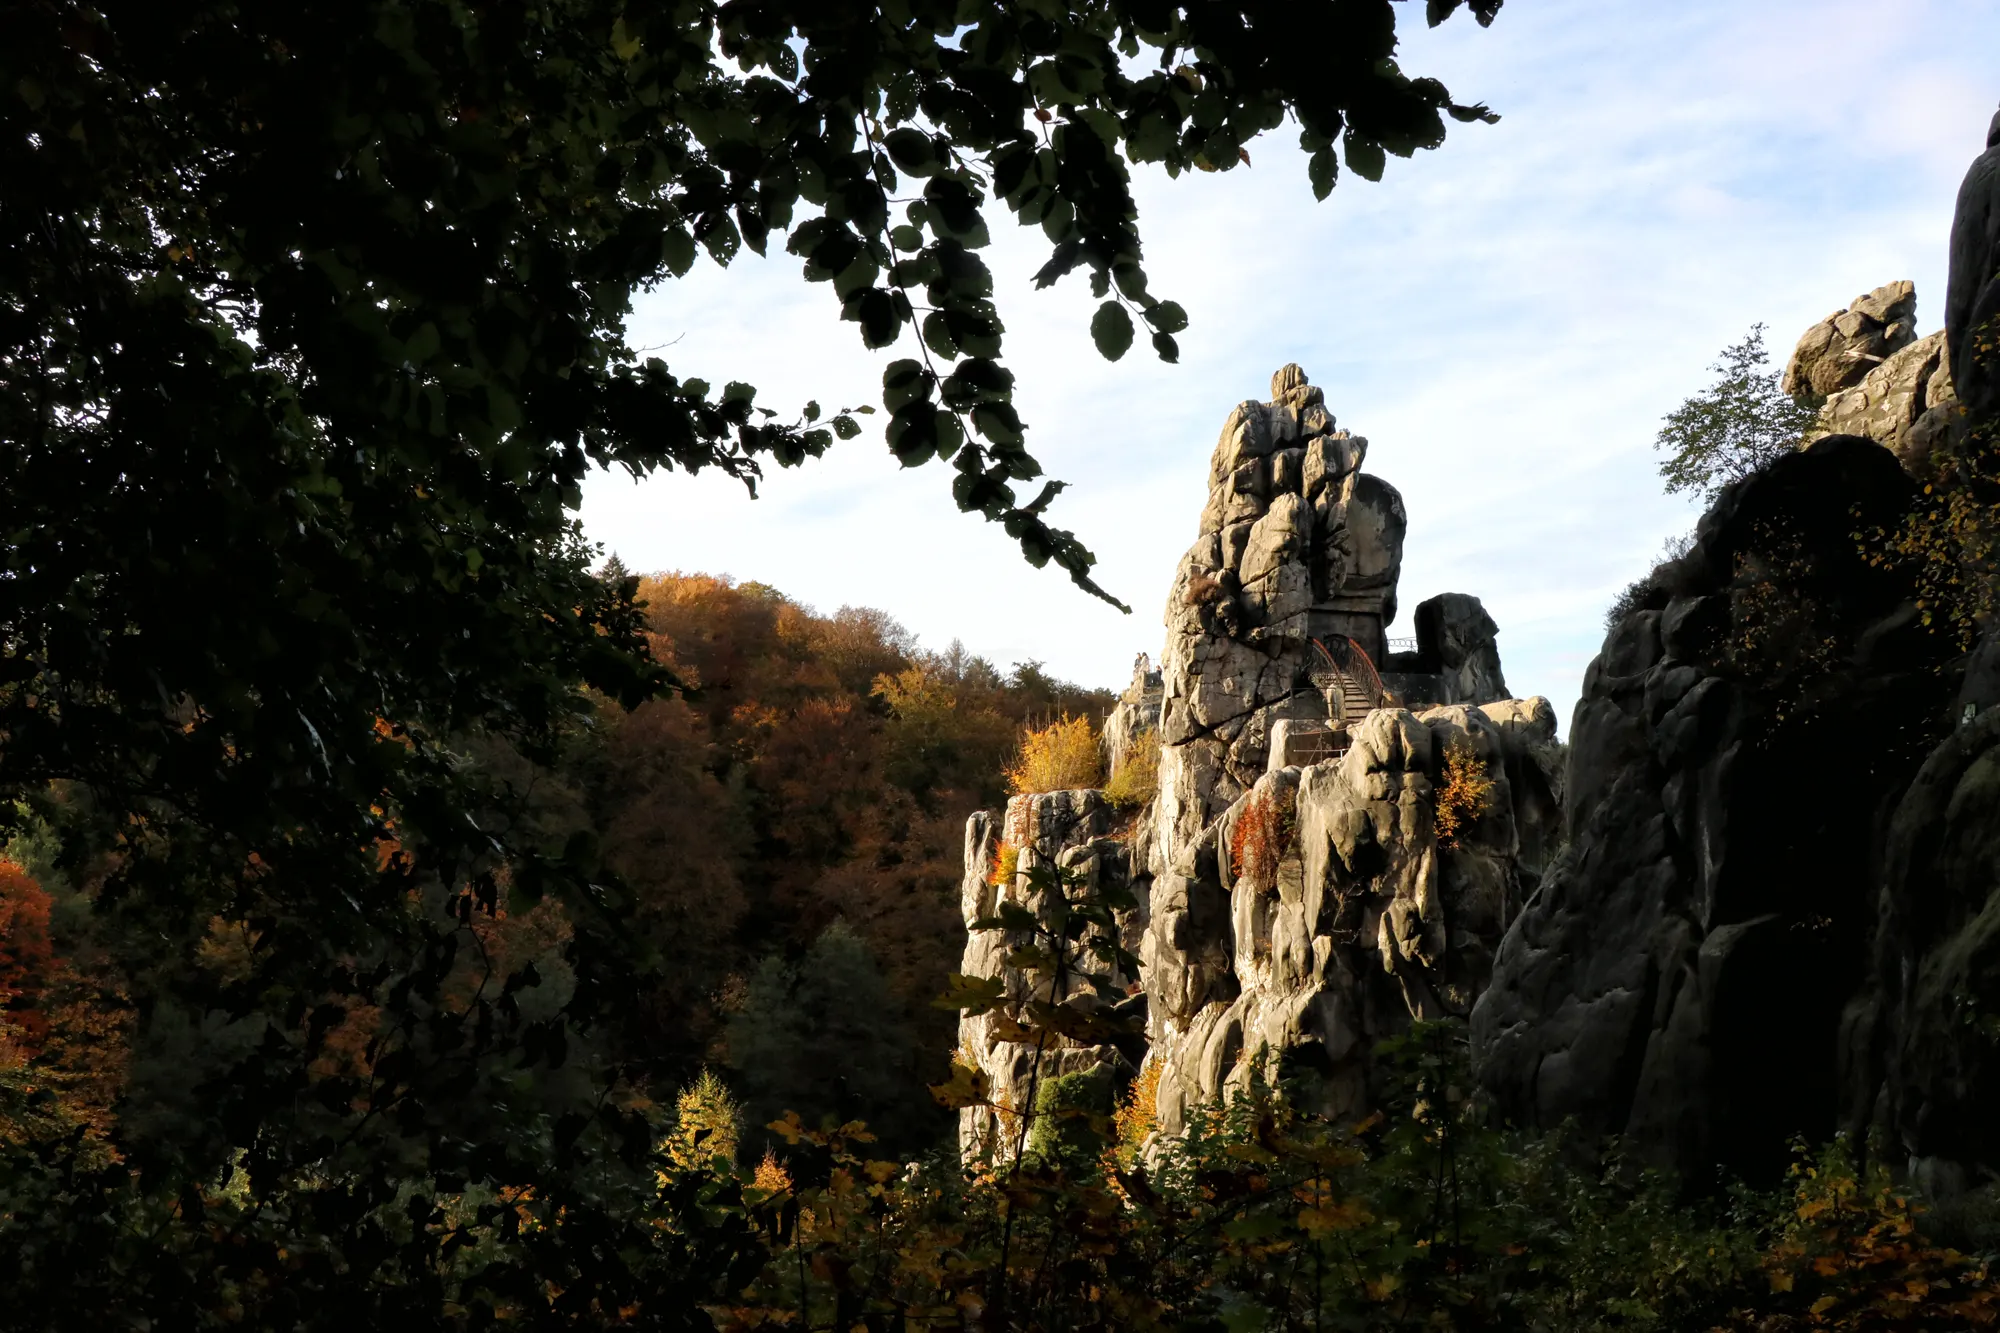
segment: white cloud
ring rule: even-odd
[[[701,570],[763,580],[827,610],[844,603],[881,606],[937,646],[955,637],[1002,664],[1031,657],[1080,682],[1120,684],[1136,651],[1158,651],[1161,602],[1201,506],[1208,455],[1223,416],[1289,359],[1304,365],[1343,424],[1371,438],[1370,467],[1402,489],[1411,514],[1402,605],[1449,588],[1481,595],[1500,624],[1510,685],[1551,696],[1565,717],[1601,635],[1602,608],[1695,513],[1659,492],[1651,441],[1661,415],[1704,382],[1715,353],[1761,319],[1780,356],[1804,327],[1859,292],[1897,277],[1917,280],[1921,319],[1936,324],[1952,198],[2000,93],[1987,57],[2000,46],[2000,10],[1917,0],[1651,4],[1517,1],[1485,32],[1463,18],[1407,37],[1403,64],[1503,113],[1499,126],[1455,126],[1443,150],[1395,162],[1380,185],[1344,178],[1327,203],[1314,204],[1296,148],[1281,134],[1253,145],[1254,169],[1174,180],[1143,172],[1138,190],[1155,290],[1183,302],[1193,319],[1174,368],[1135,352],[1108,365],[1089,346],[1090,296],[1079,281],[1036,293],[1028,279],[1046,251],[1039,234],[1002,227],[992,251],[1019,402],[1038,458],[1072,486],[1054,513],[1098,552],[1100,581],[1135,606],[1129,619],[1074,591],[1060,573],[1028,569],[998,529],[954,511],[945,467],[901,471],[873,434],[767,483],[757,503],[719,478],[595,479],[586,489],[586,528],[635,568]],[[772,406],[871,402],[888,355],[864,352],[824,286],[806,286],[785,255],[698,272],[640,302],[633,343],[659,345],[678,373],[751,380]]]

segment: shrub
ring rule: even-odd
[[[1121,1100],[1113,1118],[1113,1141],[1112,1150],[1119,1165],[1128,1167],[1136,1161],[1140,1150],[1157,1127],[1157,1095],[1162,1066],[1158,1060],[1148,1060]]]
[[[1158,791],[1161,740],[1157,729],[1147,729],[1137,736],[1121,763],[1111,776],[1103,790],[1108,803],[1121,810],[1141,808],[1152,802]]]
[[[1073,1178],[1090,1176],[1107,1145],[1107,1132],[1114,1109],[1114,1096],[1110,1068],[1104,1065],[1043,1080],[1035,1095],[1035,1117],[1026,1148],[1030,1162],[1060,1167]]]
[[[1028,730],[1023,737],[1018,762],[1006,771],[1013,794],[1021,795],[1099,787],[1102,778],[1098,739],[1088,717],[1064,717],[1046,726]]]
[[[1268,791],[1253,794],[1238,816],[1229,839],[1230,864],[1235,878],[1246,880],[1254,886],[1267,889],[1275,885],[1277,868],[1291,834],[1291,813]]]
[[[1990,1262],[1932,1244],[1918,1229],[1919,1210],[1907,1193],[1896,1189],[1880,1163],[1864,1170],[1856,1166],[1845,1142],[1838,1140],[1815,1154],[1801,1152],[1792,1169],[1795,1185],[1789,1222],[1761,1259],[1769,1291],[1750,1307],[1732,1311],[1729,1327],[1781,1333],[1807,1329],[1866,1330],[1985,1327],[2000,1322],[2000,1287],[1995,1287]]]
[[[733,1161],[739,1138],[740,1107],[724,1082],[705,1067],[695,1081],[682,1089],[676,1100],[675,1121],[665,1143],[666,1155],[676,1170],[684,1171],[708,1167],[718,1156]]]
[[[794,1192],[794,1182],[788,1170],[778,1159],[774,1149],[768,1148],[755,1171],[752,1182],[754,1188],[772,1195],[785,1195]]]
[[[1485,774],[1484,767],[1467,739],[1460,737],[1452,740],[1446,747],[1442,778],[1437,794],[1434,826],[1440,847],[1456,847],[1462,834],[1483,814],[1490,800],[1494,784]]]
[[[1694,538],[1692,532],[1667,539],[1647,575],[1629,585],[1618,595],[1607,609],[1604,621],[1605,630],[1608,635],[1628,616],[1636,611],[1662,609],[1673,594],[1677,563],[1692,549]]]
[[[996,845],[989,871],[988,883],[995,887],[1005,887],[1015,879],[1019,871],[1020,849],[1012,843],[1002,841]]]

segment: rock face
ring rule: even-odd
[[[1114,836],[1114,812],[1097,791],[1071,791],[1012,797],[999,820],[990,812],[977,812],[967,821],[961,903],[969,938],[960,970],[968,976],[1004,978],[1009,995],[1052,999],[1047,981],[1036,987],[1026,973],[1005,963],[1008,952],[1030,941],[1016,932],[972,929],[975,922],[994,916],[1005,902],[1020,904],[1048,922],[1047,906],[1030,882],[1030,872],[1040,861],[1080,872],[1085,889],[1110,881],[1129,885],[1132,875],[1130,843]],[[1032,1107],[1031,1084],[1037,1080],[1034,1047],[999,1039],[996,1013],[961,1018],[959,1058],[987,1073],[996,1104],[1010,1108]],[[1064,1043],[1044,1052],[1038,1078],[1046,1083],[1067,1075],[1131,1065],[1140,1053]],[[1011,1153],[1013,1126],[987,1106],[961,1110],[960,1148],[969,1158],[986,1151]],[[1135,948],[1146,925],[1142,910],[1120,923],[1125,946]],[[1080,998],[1089,987],[1079,982],[1055,1000]],[[1112,975],[1112,983],[1125,986],[1135,979]]]
[[[1273,376],[1271,402],[1244,402],[1230,412],[1213,455],[1198,537],[1176,569],[1165,615],[1166,645],[1158,672],[1145,657],[1103,731],[1112,772],[1146,729],[1157,727],[1162,745],[1154,803],[1122,823],[1097,792],[1015,797],[1003,816],[976,814],[967,827],[964,902],[968,926],[1006,900],[1027,903],[1024,872],[1040,858],[1123,878],[1141,902],[1119,925],[1127,947],[1140,956],[1146,1043],[1132,1050],[1065,1046],[1040,1077],[1153,1063],[1161,1073],[1156,1109],[1163,1130],[1179,1129],[1189,1109],[1287,1058],[1320,1069],[1331,1109],[1353,1109],[1367,1101],[1372,1047],[1418,1018],[1466,1014],[1486,983],[1501,931],[1537,885],[1561,827],[1561,767],[1554,714],[1544,699],[1508,700],[1493,621],[1476,597],[1446,593],[1419,606],[1416,647],[1384,675],[1407,520],[1399,494],[1361,468],[1368,442],[1341,430],[1296,365]],[[980,1065],[1005,1106],[1026,1106],[1033,1056],[983,1016],[961,1024],[962,1054]],[[971,936],[961,971],[1027,985],[1003,960],[1011,942],[987,931]],[[961,1143],[969,1153],[997,1140],[1002,1123],[985,1110],[964,1112]]]
[[[1844,1036],[1844,1119],[1851,1130],[1871,1129],[1905,1159],[1895,1163],[1935,1194],[1946,1195],[2000,1171],[2000,1125],[1992,1110],[2000,1101],[2000,632],[1990,628],[1969,658],[1949,714],[1952,725],[1895,806],[1881,856],[1872,984],[1848,1006]],[[1960,192],[1951,240],[1945,336],[1949,362],[1971,425],[1984,428],[2000,410],[2000,357],[1989,343],[2000,308],[2000,114],[1988,131],[1986,152],[1973,163]]]
[[[1360,471],[1368,441],[1337,429],[1317,390],[1294,365],[1273,377],[1273,402],[1243,402],[1228,417],[1210,463],[1210,493],[1196,541],[1179,564],[1168,603],[1162,722],[1162,782],[1176,791],[1168,844],[1178,848],[1238,796],[1266,767],[1271,723],[1285,717],[1325,718],[1325,704],[1309,679],[1313,640],[1345,635],[1377,664],[1384,657],[1385,625],[1393,619],[1406,516],[1395,488]]]
[[[1890,447],[1913,475],[1927,475],[1932,454],[1945,444],[1951,425],[1957,418],[1955,395],[1944,332],[1940,330],[1906,345],[1867,372],[1857,384],[1836,393],[1828,400],[1807,440],[1835,434],[1860,435]]]
[[[1383,680],[1401,698],[1410,705],[1463,703],[1480,704],[1509,698],[1497,645],[1498,628],[1478,598],[1462,593],[1444,593],[1418,604],[1413,615],[1417,644],[1415,652],[1390,653]]]
[[[1123,766],[1145,732],[1157,730],[1160,722],[1164,689],[1162,673],[1153,667],[1149,656],[1141,653],[1135,662],[1132,680],[1106,719],[1100,737],[1107,775],[1116,773]]]
[[[1950,245],[1945,324],[1951,369],[1961,399],[1975,416],[1986,417],[2000,410],[2000,356],[1989,349],[1982,354],[1973,335],[2000,315],[2000,112],[1996,114],[1988,130],[1986,151],[1971,165],[1958,196]]]
[[[1916,295],[1913,282],[1905,280],[1887,284],[1852,300],[1849,306],[1825,318],[1802,335],[1783,374],[1782,389],[1793,398],[1828,397],[1860,383],[1872,369],[1915,340],[1914,325]]]
[[[1644,1153],[1700,1182],[1719,1164],[1765,1175],[1782,1163],[1791,1134],[1826,1137],[1841,1116],[1841,1050],[1855,1040],[1844,1014],[1862,984],[1874,911],[1870,870],[1885,812],[1911,778],[1950,698],[1939,668],[1952,650],[1923,627],[1900,575],[1866,563],[1851,533],[1899,518],[1915,487],[1886,448],[1855,436],[1829,436],[1726,489],[1700,524],[1691,551],[1660,571],[1588,669],[1571,730],[1566,849],[1508,931],[1472,1020],[1476,1074],[1511,1118],[1548,1129],[1573,1116],[1587,1135],[1619,1134]]]
[[[1906,1157],[1913,1176],[1937,1194],[1951,1194],[2000,1165],[2000,1015],[1994,1004],[2000,997],[2000,712],[1989,696],[1927,760],[1890,820],[1880,899],[1874,989],[1850,1006],[1847,1120],[1850,1128],[1881,1127]]]
[[[1259,1070],[1270,1077],[1288,1060],[1319,1071],[1328,1114],[1356,1113],[1368,1104],[1371,1048],[1418,1017],[1464,1016],[1487,982],[1494,947],[1512,914],[1535,886],[1561,820],[1554,711],[1540,698],[1428,710],[1379,709],[1365,717],[1341,759],[1269,772],[1195,839],[1154,883],[1149,924],[1140,952],[1147,991],[1150,1056],[1162,1069],[1155,1107],[1163,1132],[1178,1132],[1190,1108],[1215,1099]],[[1484,791],[1454,837],[1439,837],[1449,756]]]

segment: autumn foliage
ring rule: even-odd
[[[46,1006],[57,967],[49,935],[51,898],[18,863],[0,858],[0,1006],[4,1006],[4,1038],[7,1048],[22,1058],[39,1054],[48,1035],[50,1022]]]
[[[1228,848],[1232,873],[1235,878],[1264,889],[1275,886],[1278,866],[1291,838],[1293,813],[1283,795],[1267,790],[1256,790],[1242,806],[1229,833]]]
[[[762,958],[800,955],[837,920],[858,934],[881,967],[901,1012],[883,1019],[907,1023],[909,1069],[937,1078],[953,1039],[950,1018],[928,1004],[959,960],[965,938],[957,899],[965,818],[1006,797],[1008,763],[1028,718],[1070,709],[1082,734],[1112,697],[1055,681],[1031,661],[1004,672],[955,645],[933,654],[881,612],[854,607],[820,614],[766,586],[700,575],[660,574],[639,581],[650,650],[692,693],[645,704],[631,714],[609,705],[599,709],[595,734],[555,776],[549,800],[600,838],[604,859],[634,894],[634,926],[669,957],[628,1037],[662,1081],[679,1084],[707,1064],[727,1069],[726,1026]],[[913,1072],[911,1095],[927,1101]]]
[[[1103,779],[1097,734],[1087,716],[1064,717],[1023,734],[1017,759],[1006,771],[1011,792],[1018,795],[1097,788]]]
[[[1110,776],[1104,788],[1104,796],[1113,806],[1122,810],[1138,809],[1150,804],[1157,795],[1162,744],[1157,728],[1148,728],[1137,736]]]
[[[1440,782],[1437,788],[1434,827],[1439,846],[1455,847],[1472,825],[1488,807],[1495,784],[1486,774],[1484,766],[1468,740],[1456,736],[1445,748]]]

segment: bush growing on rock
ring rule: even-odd
[[[1115,807],[1121,810],[1139,809],[1151,803],[1158,791],[1161,741],[1157,728],[1148,728],[1137,737],[1130,750],[1104,787],[1105,798]]]
[[[1010,788],[1015,795],[1041,794],[1046,792],[1097,788],[1102,780],[1102,764],[1098,739],[1089,719],[1083,716],[1065,717],[1045,726],[1028,730],[1022,737],[1018,758],[1007,771]]]
[[[1438,844],[1443,847],[1457,847],[1460,838],[1486,810],[1495,786],[1469,742],[1463,738],[1455,738],[1445,747],[1440,784],[1437,793],[1434,825]]]
[[[1271,887],[1275,882],[1279,862],[1294,831],[1292,812],[1281,798],[1268,791],[1258,791],[1241,809],[1230,832],[1229,843],[1230,868],[1234,877],[1261,887]]]

